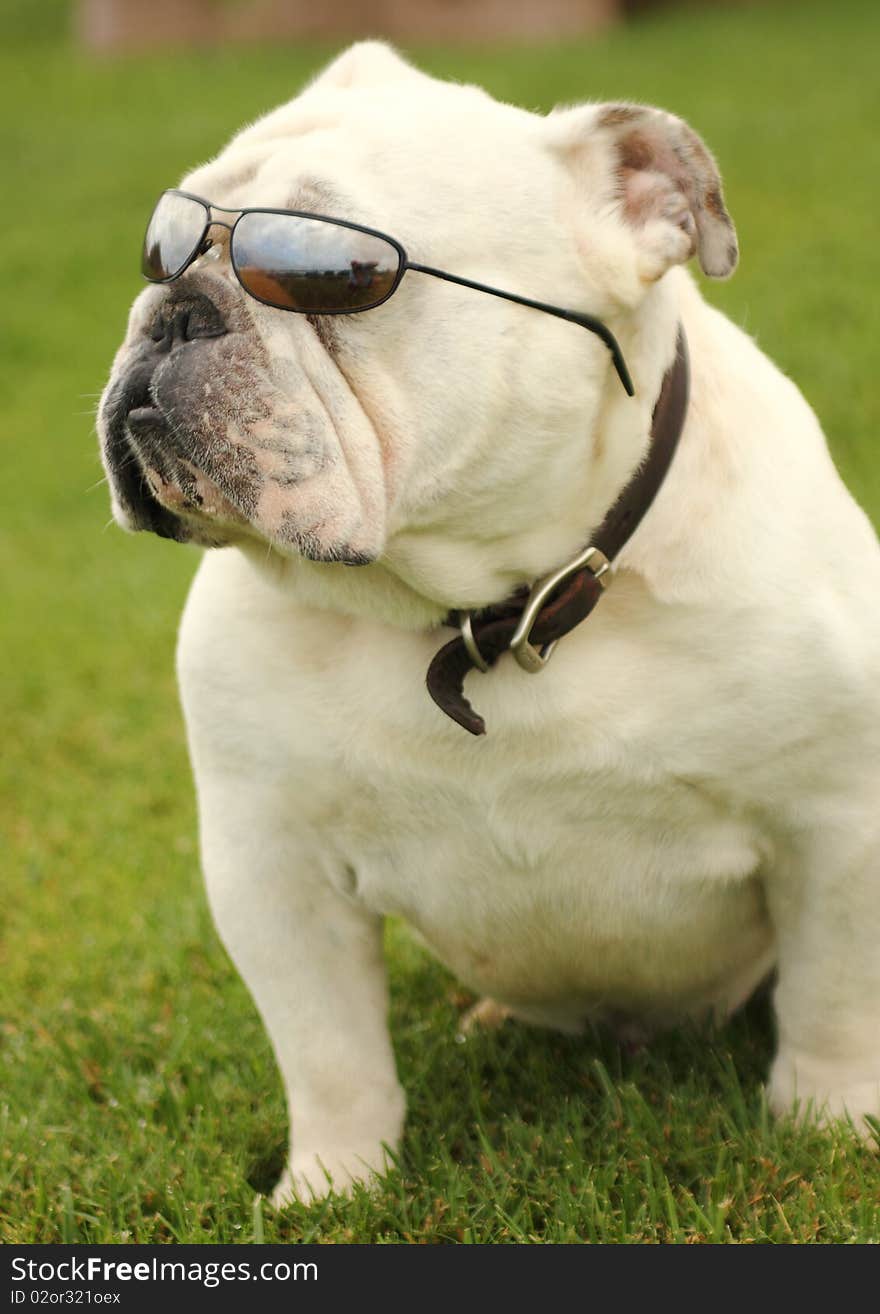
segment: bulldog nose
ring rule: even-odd
[[[219,310],[207,296],[200,292],[189,292],[183,296],[171,297],[160,306],[149,331],[150,336],[160,351],[169,351],[173,346],[198,339],[213,338],[225,335],[229,331]]]

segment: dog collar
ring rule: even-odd
[[[473,735],[485,734],[486,724],[464,695],[463,682],[472,667],[487,674],[504,652],[510,650],[521,667],[531,674],[544,669],[557,642],[590,614],[612,578],[609,569],[650,508],[671,465],[685,421],[690,379],[687,345],[683,327],[679,325],[675,358],[664,376],[652,416],[650,443],[646,457],[622,491],[588,544],[577,556],[530,587],[521,587],[505,601],[474,612],[469,610],[450,612],[444,623],[460,630],[458,636],[441,648],[430,663],[426,679],[429,694],[441,710]]]

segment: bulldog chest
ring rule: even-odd
[[[355,896],[377,912],[402,916],[465,983],[512,1006],[522,1017],[575,1028],[591,1015],[637,1015],[661,1021],[711,1008],[727,1011],[758,982],[769,961],[771,942],[757,871],[760,857],[746,829],[724,817],[687,787],[658,787],[641,793],[626,781],[585,776],[520,778],[516,783],[407,780],[403,775],[386,779],[380,788],[364,786],[348,807],[337,835],[353,878]]]
[[[308,611],[287,612],[233,556],[206,559],[182,637],[182,665],[196,766],[237,761],[247,790],[260,781],[283,782],[284,808],[297,846],[312,846],[332,880],[370,911],[402,917],[466,984],[516,1007],[518,1014],[570,1027],[603,1010],[666,1018],[737,1005],[771,965],[773,946],[762,894],[762,840],[718,782],[743,777],[755,736],[740,732],[733,699],[723,697],[724,662],[702,662],[684,680],[652,651],[666,640],[640,623],[638,644],[617,616],[627,606],[641,618],[620,580],[586,638],[566,641],[547,675],[528,678],[507,661],[474,689],[490,729],[479,741],[445,720],[424,691],[424,673],[438,638],[385,630]],[[244,602],[230,610],[228,585],[240,570]],[[676,631],[674,651],[687,640]]]

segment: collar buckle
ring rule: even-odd
[[[546,602],[559,586],[580,570],[587,569],[601,585],[604,590],[610,582],[610,560],[598,547],[588,546],[567,563],[552,573],[539,580],[533,585],[521,617],[509,643],[509,648],[520,667],[528,673],[535,674],[543,670],[556,646],[555,640],[538,648],[531,643],[531,632]]]
[[[472,620],[473,612],[468,609],[458,611],[454,614],[465,648],[473,666],[483,673],[488,673],[490,669],[479,648],[472,627]]]

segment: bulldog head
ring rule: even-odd
[[[561,559],[602,516],[639,456],[664,367],[656,345],[666,328],[671,351],[676,313],[664,274],[696,253],[705,272],[723,278],[734,266],[738,250],[714,162],[699,138],[683,122],[659,110],[631,105],[589,105],[538,116],[493,100],[478,88],[439,82],[415,70],[384,45],[366,42],[347,51],[298,97],[238,134],[217,158],[188,175],[180,187],[228,210],[261,207],[309,211],[384,231],[403,243],[410,260],[607,320],[624,347],[637,388],[634,400],[624,396],[603,342],[571,323],[409,270],[388,302],[364,313],[322,318],[273,309],[245,293],[230,266],[227,228],[212,227],[213,245],[173,282],[149,286],[138,296],[99,411],[99,434],[119,524],[209,546],[242,543],[283,558],[362,565],[377,562],[443,605],[483,605]]]

